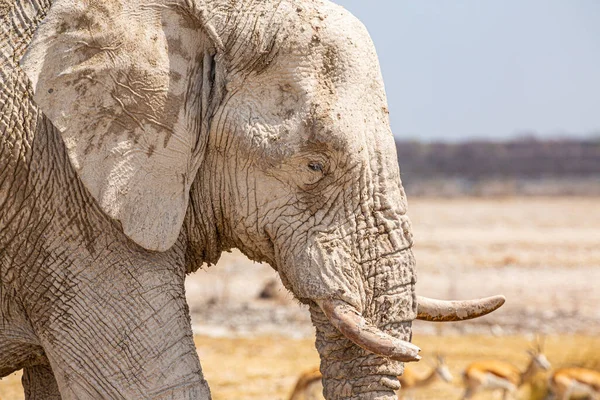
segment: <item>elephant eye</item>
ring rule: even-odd
[[[318,162],[311,162],[308,164],[308,168],[313,171],[323,173],[324,167],[322,163]]]

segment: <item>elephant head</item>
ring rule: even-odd
[[[412,319],[418,318],[433,320],[458,320],[482,315],[498,307],[504,299],[495,298],[467,304],[418,299],[415,293],[416,275],[412,233],[389,122],[386,97],[375,50],[365,27],[345,10],[326,1],[166,0],[55,0],[20,64],[33,83],[36,102],[61,132],[72,163],[84,185],[105,213],[118,222],[129,239],[150,252],[164,252],[178,242],[185,248],[188,271],[216,261],[223,250],[238,247],[251,259],[269,263],[299,300],[309,305],[316,332],[327,399],[392,399],[405,361],[417,361],[419,349],[410,343]]]

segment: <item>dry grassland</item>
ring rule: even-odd
[[[294,385],[296,377],[301,371],[318,365],[318,358],[312,340],[293,340],[284,338],[216,339],[197,337],[197,342],[206,377],[210,384],[214,400],[286,400]],[[499,359],[511,362],[523,369],[528,361],[526,351],[531,344],[530,339],[522,337],[502,337],[478,336],[444,337],[422,336],[414,339],[423,350],[425,361],[409,366],[419,372],[425,373],[430,369],[426,360],[431,359],[437,353],[446,355],[448,365],[455,378],[453,384],[439,383],[414,395],[419,399],[458,399],[462,394],[461,379],[461,371],[471,362],[478,359]],[[600,338],[576,336],[555,336],[546,338],[546,354],[555,367],[581,365],[600,368]],[[525,387],[520,393],[523,398],[530,398],[529,388]],[[493,399],[492,393],[482,393],[477,399]]]
[[[312,340],[306,339],[299,340],[279,337],[237,338],[213,338],[196,336],[196,342],[206,378],[210,384],[214,400],[285,400],[294,386],[296,377],[301,371],[318,365],[318,357]],[[430,368],[426,361],[438,353],[445,355],[450,369],[455,378],[453,384],[439,383],[415,393],[416,399],[458,399],[462,392],[460,373],[469,362],[480,359],[498,359],[511,362],[523,369],[528,361],[526,351],[532,342],[526,337],[503,337],[477,336],[445,337],[423,336],[414,339],[423,349],[424,360],[418,364],[411,364],[409,368],[414,368],[417,372],[426,373]],[[571,366],[585,366],[600,369],[600,338],[579,336],[554,336],[546,338],[546,354],[554,367]],[[0,381],[0,399],[5,400],[23,400],[19,372]],[[529,387],[524,387],[520,392],[520,398],[537,400],[541,397],[531,397]],[[475,398],[481,400],[494,398],[492,393],[482,393]],[[545,379],[540,376],[539,382],[544,385]]]

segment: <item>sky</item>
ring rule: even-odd
[[[503,139],[534,133],[539,137],[585,136],[600,132],[600,0],[333,0],[356,15],[367,27],[377,48],[389,103],[392,128],[396,137],[408,139],[457,141],[470,138]]]

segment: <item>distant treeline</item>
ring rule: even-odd
[[[503,142],[474,141],[458,143],[426,143],[398,140],[396,144],[399,162],[405,188],[409,194],[426,195],[499,195],[520,194],[539,195],[560,194],[583,195],[600,195],[600,139],[576,140],[569,139],[551,140],[521,139]]]

